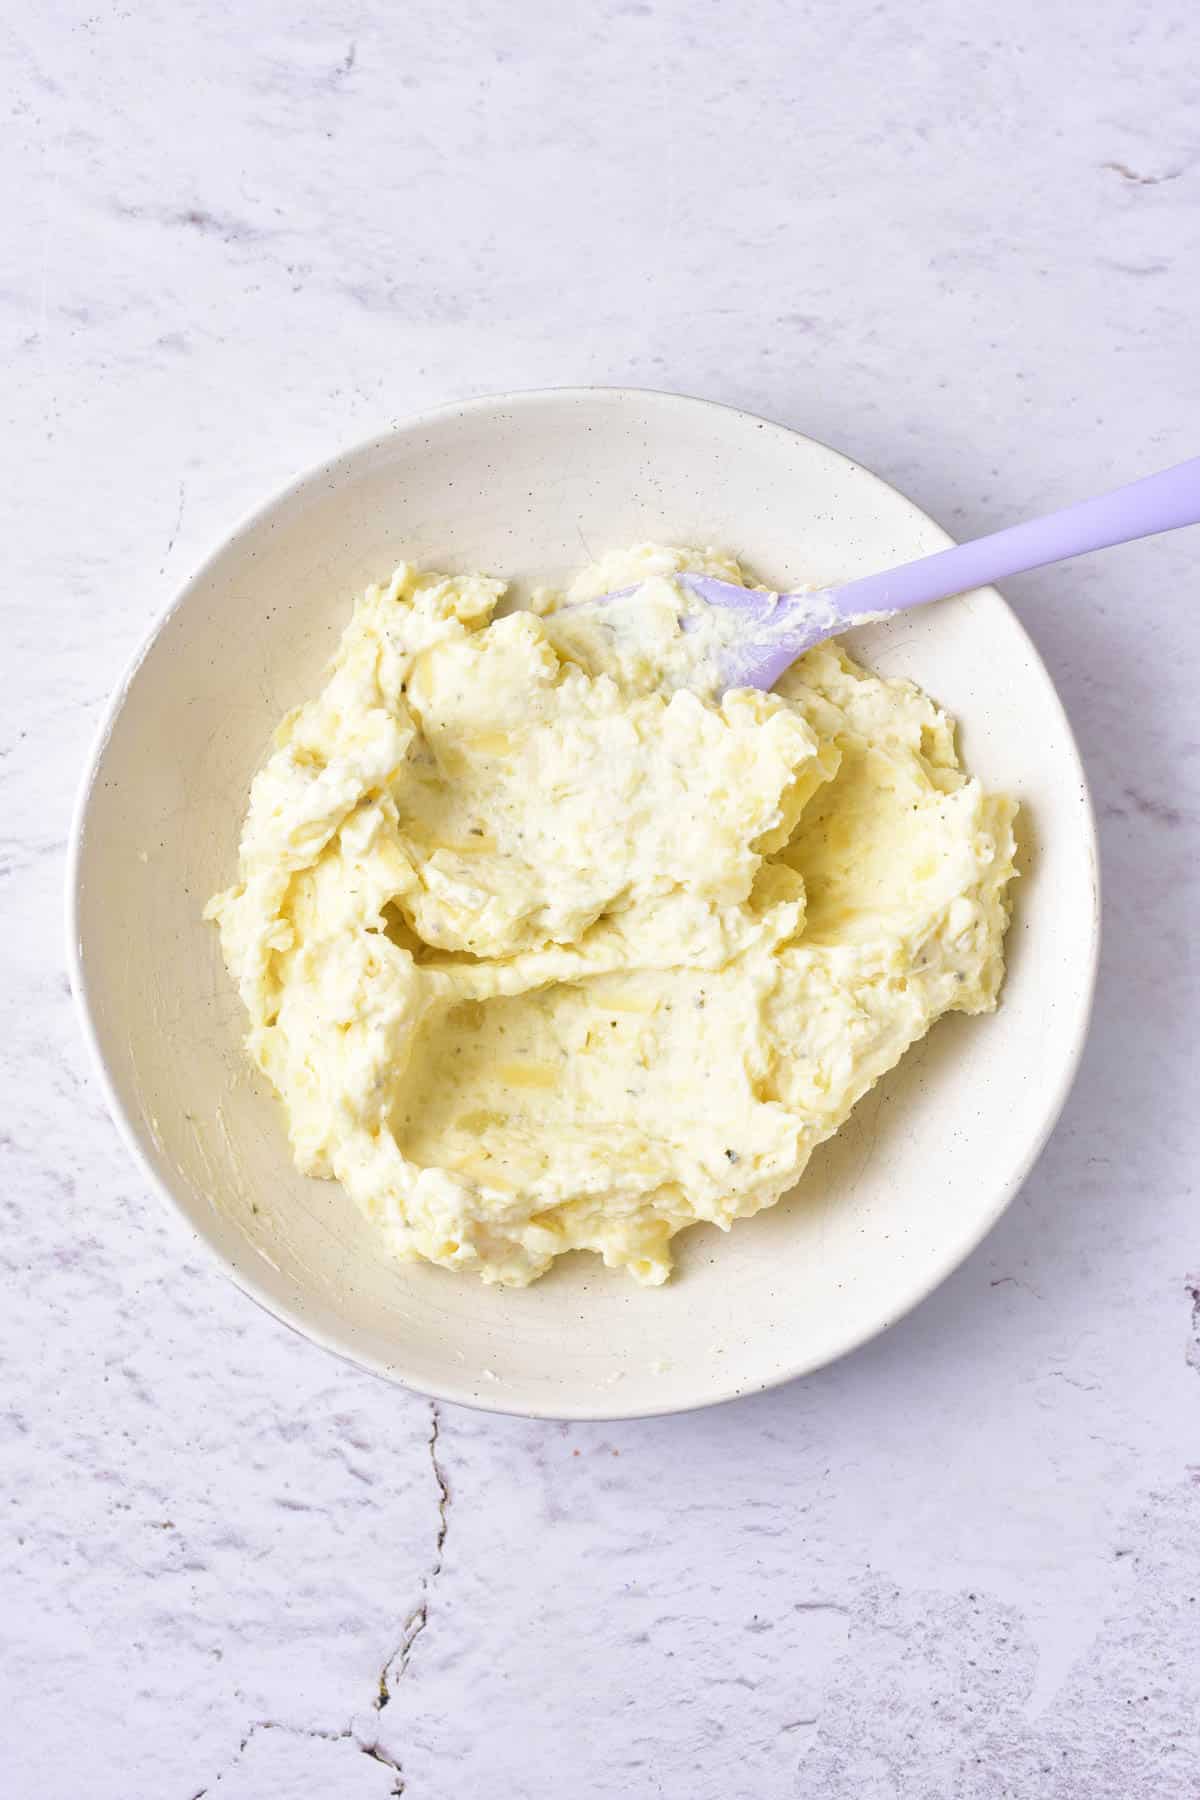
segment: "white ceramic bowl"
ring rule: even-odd
[[[71,963],[80,1009],[116,1122],[150,1178],[246,1293],[316,1342],[428,1394],[496,1410],[561,1418],[634,1416],[688,1409],[768,1387],[822,1365],[876,1334],[926,1295],[979,1241],[1020,1186],[1062,1106],[1085,1038],[1098,947],[1095,835],[1085,781],[1066,717],[1035,649],[999,595],[989,589],[854,634],[853,651],[882,673],[910,675],[959,717],[969,768],[1021,800],[1022,857],[1005,992],[995,1017],[945,1019],[862,1104],[783,1204],[725,1235],[705,1226],[680,1235],[678,1272],[667,1287],[648,1291],[580,1254],[528,1291],[500,1291],[431,1267],[390,1264],[337,1185],[303,1179],[290,1164],[281,1109],[242,1055],[243,1016],[201,905],[232,877],[248,785],[282,713],[316,691],[356,592],[403,557],[452,572],[480,569],[524,581],[558,579],[603,548],[647,539],[731,547],[771,584],[834,583],[946,545],[946,535],[906,499],[838,453],[775,424],[698,400],[641,391],[589,389],[516,394],[446,408],[335,458],[258,511],[199,571],[159,622],[109,708],[79,801],[69,881]]]

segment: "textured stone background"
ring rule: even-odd
[[[1200,29],[1186,0],[821,6],[789,0],[432,4],[14,0],[0,33],[6,136],[0,299],[8,454],[1,490],[5,684],[0,719],[0,1090],[3,1094],[0,1789],[14,1800],[459,1800],[459,1796],[864,1800],[1180,1800],[1200,1794],[1200,1236],[1196,1208],[1197,532],[1011,583],[1076,722],[1101,815],[1107,932],[1095,1031],[1063,1123],[1017,1203],[969,1265],[889,1336],[810,1381],[715,1413],[631,1426],[556,1428],[438,1409],[342,1367],[262,1317],[188,1250],[119,1147],[85,1063],[62,973],[60,889],[70,798],[103,698],[155,610],[240,514],[317,457],[430,403],[501,388],[595,381],[667,386],[747,405],[842,445],[965,536],[1200,451],[1195,309],[1200,277]]]

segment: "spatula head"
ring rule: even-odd
[[[706,575],[683,573],[674,579],[693,596],[723,614],[727,625],[715,635],[719,693],[739,686],[769,690],[792,662],[806,651],[847,627],[831,593],[779,594],[746,588]]]
[[[732,689],[750,687],[768,691],[795,659],[818,643],[846,628],[848,622],[838,608],[836,593],[784,594],[746,588],[706,574],[684,572],[651,577],[645,582],[571,604],[555,616],[562,621],[592,617],[614,645],[623,640],[633,648],[651,619],[661,631],[664,614],[674,612],[675,644],[660,647],[662,680],[668,687],[686,687],[712,698]]]

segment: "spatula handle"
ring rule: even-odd
[[[1086,552],[1200,522],[1200,457],[1033,521],[1026,522],[846,585],[832,595],[843,618],[907,609]]]

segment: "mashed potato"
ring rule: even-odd
[[[951,721],[910,682],[877,679],[829,643],[805,655],[771,695],[743,689],[718,698],[706,673],[710,626],[670,577],[685,568],[742,580],[729,558],[645,546],[609,556],[578,579],[571,600],[636,586],[617,609],[559,610],[556,595],[494,620],[502,582],[400,569],[358,601],[324,693],[286,718],[251,792],[237,884],[208,905],[250,1019],[248,1051],[283,1099],[299,1169],[340,1182],[392,1252],[518,1287],[539,1278],[562,1252],[587,1248],[649,1285],[668,1277],[673,1234],[698,1220],[728,1227],[778,1200],[862,1095],[944,1011],[991,1011],[1001,980],[1014,803],[982,792],[957,764]]]

